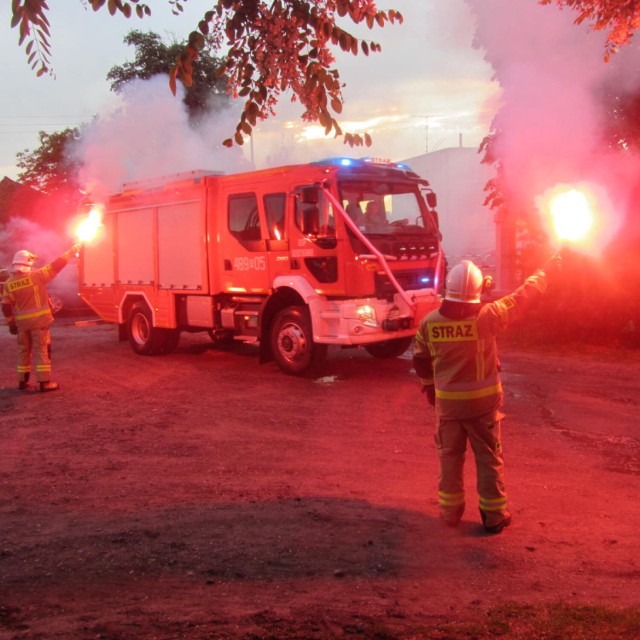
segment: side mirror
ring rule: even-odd
[[[428,205],[431,209],[435,209],[437,206],[437,198],[436,194],[432,191],[428,191],[426,194],[426,201]]]
[[[319,231],[319,211],[318,207],[307,207],[302,213],[302,230],[304,234],[311,235],[317,235]]]
[[[319,189],[315,187],[306,187],[301,190],[301,195],[302,203],[306,204],[317,205],[320,200]]]

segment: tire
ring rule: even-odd
[[[314,343],[310,316],[307,307],[289,307],[280,311],[275,317],[271,325],[270,336],[270,344],[273,357],[280,368],[289,375],[300,375],[317,367],[325,358],[327,351],[327,345]]]
[[[134,352],[140,355],[157,355],[165,352],[165,348],[169,340],[171,330],[157,328],[153,326],[152,314],[148,306],[142,302],[138,302],[133,305],[128,317],[127,328],[127,333],[130,344]],[[173,335],[171,341],[175,340],[174,349],[177,345],[177,341]],[[177,332],[179,339],[179,332]]]
[[[395,358],[400,356],[405,353],[410,346],[413,340],[413,337],[406,337],[404,338],[399,338],[377,343],[365,345],[365,350],[371,355],[378,358]]]

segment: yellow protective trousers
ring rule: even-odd
[[[17,338],[18,344],[17,369],[19,383],[28,379],[31,368],[32,353],[36,372],[36,378],[38,382],[46,382],[51,380],[51,364],[50,351],[51,339],[50,332],[48,327],[26,330],[19,330]]]
[[[501,413],[497,412],[492,414],[470,419],[453,420],[440,418],[437,423],[435,437],[436,448],[440,464],[439,487],[439,503],[441,515],[447,522],[454,523],[461,518],[465,506],[464,471],[465,456],[468,440],[475,457],[480,510],[489,515],[492,520],[506,510],[507,500],[504,478],[504,465],[501,442]]]

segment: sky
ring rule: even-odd
[[[170,40],[187,34],[211,5],[211,0],[187,0],[182,16],[172,16],[167,1],[153,2],[153,15],[141,21],[89,10],[81,0],[58,2],[50,13],[54,77],[35,78],[17,44],[17,33],[9,29],[9,2],[0,3],[0,52],[3,62],[0,101],[0,175],[15,177],[15,153],[38,148],[38,130],[51,131],[90,122],[75,153],[83,162],[82,183],[95,195],[118,189],[123,182],[197,169],[228,172],[316,160],[335,155],[369,156],[397,161],[459,145],[477,148],[494,123],[501,132],[497,147],[514,200],[524,207],[538,207],[543,217],[547,196],[567,184],[589,188],[604,220],[592,239],[599,248],[605,247],[639,197],[640,162],[634,151],[612,153],[602,148],[601,137],[606,121],[602,98],[604,89],[621,96],[635,85],[640,58],[640,46],[626,46],[608,63],[604,62],[605,33],[593,31],[587,23],[575,26],[575,14],[551,4],[543,7],[535,0],[379,0],[378,9],[400,9],[406,21],[372,30],[344,23],[357,36],[370,38],[382,44],[382,52],[366,57],[335,53],[342,80],[345,105],[340,121],[343,129],[356,133],[369,132],[374,141],[372,147],[351,149],[338,140],[317,135],[318,129],[300,122],[301,108],[283,96],[275,117],[258,124],[252,142],[229,151],[218,144],[234,130],[235,114],[214,114],[198,133],[189,130],[183,106],[168,90],[166,78],[133,83],[118,97],[109,90],[107,71],[134,56],[121,40],[130,29],[151,30]]]
[[[380,42],[383,51],[366,57],[361,54],[356,57],[337,52],[337,63],[344,84],[345,105],[340,121],[345,131],[371,133],[374,143],[371,147],[351,149],[341,141],[319,135],[318,127],[303,124],[300,119],[301,108],[284,97],[275,117],[258,124],[252,142],[240,149],[245,158],[259,168],[287,162],[306,162],[333,155],[371,156],[399,160],[450,146],[477,146],[488,131],[498,87],[491,79],[492,67],[483,60],[483,52],[473,48],[474,16],[465,0],[398,0],[377,2],[380,9],[394,8],[402,12],[405,22],[371,30],[344,23],[354,34]],[[110,114],[120,104],[110,89],[105,76],[111,67],[131,59],[134,51],[121,42],[130,29],[151,30],[170,40],[187,34],[211,5],[210,0],[187,0],[183,15],[173,17],[167,2],[151,3],[153,15],[142,20],[109,15],[105,9],[95,13],[80,0],[50,4],[52,59],[55,77],[35,78],[18,43],[18,31],[10,29],[10,3],[0,3],[0,47],[3,87],[0,97],[0,174],[16,179],[16,152],[38,148],[38,131],[51,132],[89,122],[95,114]],[[174,126],[179,117],[166,83],[161,82],[151,89],[153,103],[164,105]],[[143,125],[148,140],[154,136],[153,126],[163,127],[161,114],[145,123],[145,100],[138,89],[139,109],[136,116]],[[219,142],[231,134],[236,121],[219,117],[207,135]],[[113,136],[104,131],[95,134],[95,144],[113,143]],[[228,159],[223,157],[212,162],[228,166]]]

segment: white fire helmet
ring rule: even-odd
[[[468,260],[463,260],[460,264],[456,265],[448,274],[446,280],[446,287],[445,300],[463,303],[480,303],[483,286],[483,275],[479,268],[472,262]]]
[[[12,263],[15,271],[19,271],[23,273],[30,273],[33,263],[37,260],[38,256],[26,250],[19,250],[14,256]]]

